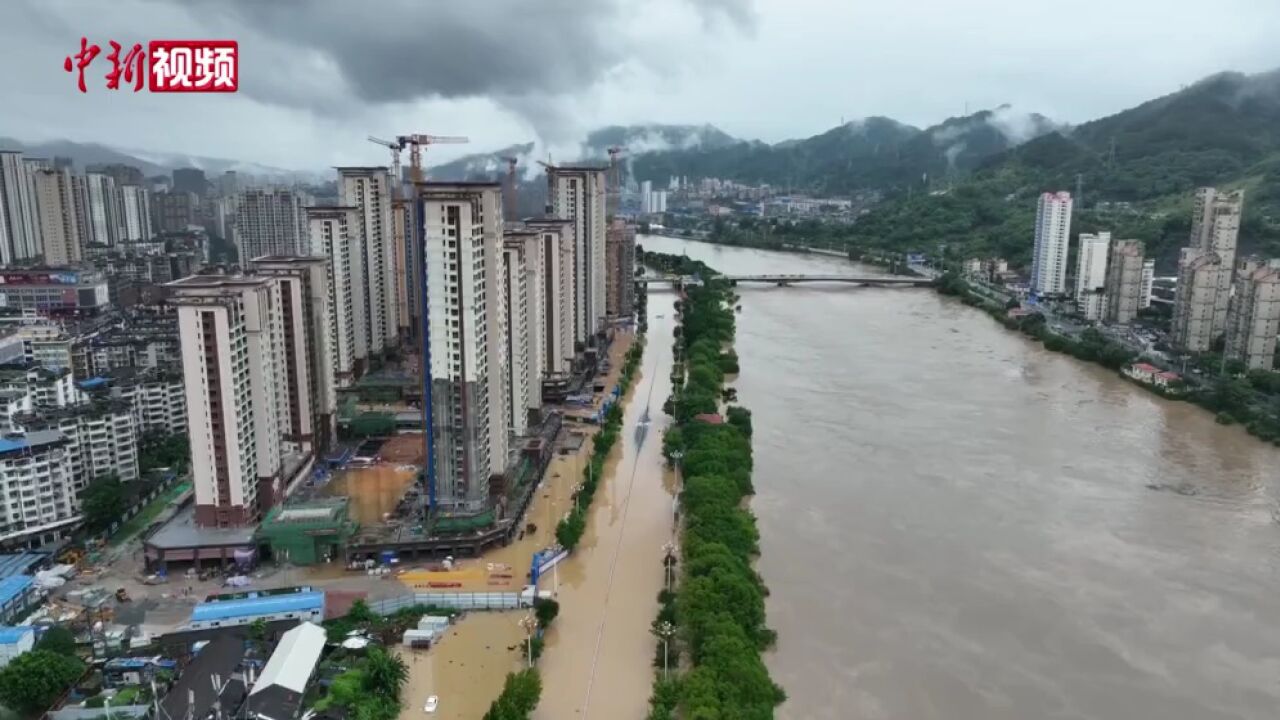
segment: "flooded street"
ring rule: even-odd
[[[649,295],[649,341],[640,371],[628,397],[623,428],[594,499],[586,532],[574,554],[559,568],[560,615],[546,636],[546,649],[539,663],[543,681],[542,699],[534,717],[545,720],[588,717],[625,720],[645,717],[653,674],[651,663],[657,644],[648,629],[657,612],[657,594],[662,582],[662,546],[672,537],[672,477],[663,470],[660,436],[670,420],[660,409],[670,393],[673,294],[657,290]],[[651,419],[645,430],[636,432],[647,410]]]
[[[1273,621],[1280,594],[1280,528],[1275,521],[1280,451],[1190,405],[1162,400],[1124,381],[1111,371],[1047,351],[982,314],[923,289],[743,286],[736,344],[743,370],[734,386],[753,413],[756,498],[770,624],[780,639],[765,661],[790,697],[777,716],[798,719],[898,719],[1151,718],[1196,720],[1275,717],[1280,699],[1280,627]],[[645,249],[689,254],[724,272],[843,273],[866,269],[836,258],[781,254],[642,236]],[[654,329],[654,346],[670,332]]]
[[[403,692],[402,720],[417,720],[427,717],[443,720],[475,720],[483,716],[500,693],[507,674],[523,668],[525,635],[518,623],[524,611],[507,612],[472,612],[453,625],[440,642],[429,650],[413,650],[401,646],[397,651],[409,668],[409,680]],[[425,699],[434,694],[439,698],[439,707],[434,715],[424,716]]]

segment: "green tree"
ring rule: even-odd
[[[34,716],[47,708],[84,674],[85,664],[77,658],[59,654],[43,649],[35,649],[13,659],[0,672],[0,703],[27,716]]]
[[[399,657],[388,652],[383,647],[371,647],[363,667],[365,675],[365,686],[371,692],[398,698],[401,689],[408,678],[408,669],[404,661]]]
[[[484,720],[527,720],[539,702],[541,690],[540,677],[535,669],[528,669],[515,673],[508,673],[501,693],[484,716]]]
[[[120,521],[126,509],[125,504],[124,486],[115,474],[99,476],[83,490],[80,497],[82,510],[86,524],[90,530],[95,532],[106,530],[115,522]]]
[[[74,656],[77,645],[74,634],[68,629],[62,626],[55,625],[45,630],[36,644],[35,649],[48,651],[59,655]]]
[[[539,626],[547,629],[557,616],[560,609],[558,602],[552,599],[540,599],[535,601],[534,609]]]
[[[357,599],[352,604],[346,616],[348,620],[357,624],[374,622],[378,619],[364,599]]]

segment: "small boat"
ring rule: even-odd
[[[425,713],[435,713],[439,702],[438,696],[432,695],[427,698],[424,708]]]

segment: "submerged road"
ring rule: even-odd
[[[661,434],[672,420],[660,409],[670,393],[671,351],[674,294],[655,290],[649,296],[649,341],[637,380],[627,397],[622,430],[589,513],[587,530],[574,555],[562,565],[559,575],[560,614],[546,636],[546,645],[540,665],[543,683],[542,701],[534,717],[545,720],[594,717],[611,719],[643,718],[647,712],[656,642],[648,629],[658,610],[657,596],[662,584],[662,546],[671,538],[673,478],[664,468],[661,453]]]

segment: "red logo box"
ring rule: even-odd
[[[149,90],[153,92],[236,92],[238,88],[238,42],[229,40],[155,40],[148,44],[148,66]]]

